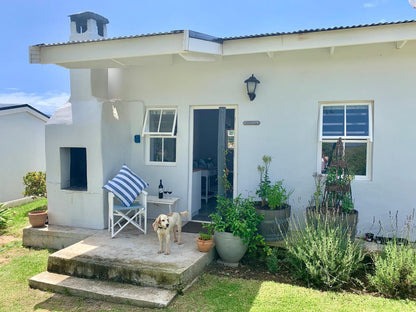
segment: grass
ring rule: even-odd
[[[416,311],[416,302],[407,300],[395,300],[372,296],[338,292],[324,292],[297,286],[279,283],[248,280],[204,274],[183,296],[178,296],[168,309],[142,309],[132,306],[116,304],[46,292],[29,288],[28,279],[36,274],[46,270],[47,258],[52,251],[46,250],[38,250],[22,247],[21,243],[7,248],[0,248],[0,283],[1,287],[0,298],[0,312],[27,311],[161,311],[237,311],[241,312],[248,311],[252,312],[269,311],[366,311]],[[22,228],[28,224],[26,213],[43,205],[46,201],[43,200],[16,208],[13,219],[9,222],[9,227],[1,234],[10,235],[21,240]]]
[[[30,203],[13,208],[12,207],[11,217],[7,224],[7,228],[0,230],[0,235],[4,234],[13,236],[17,238],[22,238],[22,230],[24,227],[29,225],[27,214],[31,211],[43,209],[41,207],[47,204],[47,199],[40,199]]]

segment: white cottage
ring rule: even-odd
[[[259,180],[257,169],[263,155],[272,155],[271,175],[295,190],[291,201],[293,214],[303,212],[314,190],[313,173],[322,171],[324,155],[339,136],[344,138],[346,152],[356,156],[353,166],[356,176],[352,189],[356,208],[359,212],[359,234],[369,230],[377,233],[379,219],[387,228],[391,223],[390,214],[398,213],[400,227],[416,206],[413,194],[416,183],[414,163],[416,148],[414,143],[416,106],[414,80],[416,69],[416,21],[410,21],[237,37],[219,38],[188,30],[114,38],[106,38],[107,19],[95,13],[85,12],[71,15],[71,34],[69,43],[43,44],[30,47],[30,63],[55,64],[69,69],[71,77],[71,100],[56,112],[46,126],[47,180],[50,223],[100,229],[107,226],[107,202],[102,187],[125,163],[150,184],[149,193],[156,193],[160,178],[179,199],[177,211],[190,210],[193,219],[198,219],[215,191],[217,171],[224,159],[220,151],[228,150],[226,162],[235,195],[254,196]],[[259,81],[253,101],[247,94],[245,81],[253,74]],[[155,207],[148,212],[155,216],[159,211]]]
[[[0,104],[0,203],[22,198],[24,189],[23,176],[30,171],[45,171],[45,125],[50,117],[27,104]]]

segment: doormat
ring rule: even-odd
[[[204,229],[202,226],[203,223],[199,222],[189,221],[189,222],[182,226],[182,232],[189,233],[198,233],[200,232],[207,233],[207,229]]]

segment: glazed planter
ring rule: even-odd
[[[198,250],[201,252],[208,252],[213,247],[214,239],[212,238],[208,240],[203,240],[199,238],[201,237],[197,237],[197,242]]]
[[[47,217],[47,211],[41,210],[37,211],[33,211],[28,214],[29,221],[32,227],[43,227],[45,224]]]
[[[280,241],[285,238],[289,228],[289,224],[291,212],[291,205],[286,205],[281,209],[276,209],[272,210],[269,208],[264,209],[260,208],[260,202],[256,207],[256,212],[260,215],[264,215],[264,219],[259,226],[259,232],[264,238],[266,242]]]
[[[237,264],[245,254],[248,248],[248,244],[244,244],[242,238],[235,236],[229,232],[215,232],[214,236],[216,251],[217,249],[218,254],[223,261],[228,264]]]

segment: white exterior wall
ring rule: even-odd
[[[0,157],[0,203],[3,202],[22,198],[24,189],[23,176],[30,171],[45,171],[45,121],[38,118],[27,112],[15,112],[14,108],[9,110],[2,111],[0,115],[0,144],[1,148]]]
[[[51,224],[100,229],[106,227],[106,218],[104,206],[104,197],[102,189],[103,173],[101,143],[101,127],[102,101],[92,96],[93,82],[93,73],[89,70],[71,70],[71,91],[70,106],[72,114],[62,113],[63,117],[58,120],[52,117],[46,128],[46,151],[47,173],[48,207],[48,217]],[[86,148],[87,160],[87,191],[68,190],[62,189],[61,180],[61,160],[60,147],[79,147]],[[54,113],[59,116],[61,112]]]
[[[257,166],[264,154],[272,156],[271,176],[284,180],[289,189],[295,189],[291,201],[295,215],[303,212],[314,190],[312,174],[317,171],[319,101],[350,101],[359,100],[374,101],[374,137],[372,167],[372,177],[370,181],[353,181],[353,195],[356,208],[359,212],[359,235],[367,230],[378,231],[378,220],[382,221],[385,231],[392,223],[388,215],[399,210],[399,227],[403,226],[405,218],[412,213],[415,203],[411,195],[416,181],[415,175],[410,172],[416,148],[412,142],[416,127],[412,121],[416,112],[413,77],[416,67],[413,56],[416,46],[413,41],[400,50],[393,44],[369,45],[336,49],[335,54],[330,57],[328,49],[278,53],[272,60],[265,54],[224,58],[216,63],[186,62],[178,57],[173,57],[173,65],[131,68],[125,71],[123,98],[142,101],[145,106],[178,106],[177,166],[171,167],[146,165],[143,161],[145,157],[145,140],[133,146],[131,159],[137,159],[137,169],[151,185],[149,191],[155,192],[160,178],[168,185],[174,185],[174,194],[181,197],[180,210],[188,209],[188,194],[192,165],[189,161],[191,150],[191,107],[212,105],[217,106],[231,105],[237,107],[237,192],[247,196],[254,196],[258,182]],[[257,97],[252,103],[248,99],[243,81],[253,73],[261,82],[257,89]],[[243,120],[260,120],[261,126],[242,126]],[[135,127],[139,132],[143,116],[139,115]],[[372,227],[374,217],[377,223]]]
[[[171,64],[129,67],[122,70],[110,70],[107,97],[121,100],[113,101],[92,99],[91,94],[104,96],[105,90],[95,93],[74,82],[72,87],[73,125],[48,126],[48,192],[52,223],[98,228],[106,226],[106,204],[101,186],[116,173],[124,162],[149,183],[148,192],[156,193],[159,179],[173,187],[174,195],[181,198],[178,211],[189,209],[192,169],[192,107],[227,106],[236,108],[237,152],[236,193],[253,196],[259,182],[257,168],[263,155],[271,155],[273,159],[270,170],[272,178],[284,179],[289,189],[294,189],[291,202],[295,214],[303,213],[314,190],[312,174],[317,171],[319,101],[374,101],[374,139],[372,161],[372,176],[370,181],[354,181],[352,190],[356,208],[359,212],[359,235],[368,230],[377,233],[379,219],[386,230],[391,223],[389,213],[399,211],[399,228],[416,205],[411,195],[416,181],[412,166],[416,148],[413,143],[416,127],[413,121],[416,111],[413,76],[416,71],[414,59],[415,43],[410,41],[400,50],[393,43],[339,48],[331,56],[328,48],[276,53],[272,59],[264,53],[247,56],[224,57],[216,62],[187,62],[178,56],[173,56]],[[134,143],[133,136],[141,133],[145,109],[149,106],[174,106],[178,108],[177,160],[176,166],[150,165],[145,164],[146,139],[142,136],[140,144]],[[59,163],[56,149],[59,144],[70,147],[78,146],[87,147],[88,165],[88,191],[83,194],[59,190]],[[249,101],[243,81],[253,73],[261,81],[254,102]],[[260,120],[261,126],[243,126],[243,120]],[[87,101],[76,100],[77,95],[89,93]],[[150,209],[149,216],[155,215],[158,211]],[[88,70],[83,73],[94,82]],[[377,222],[372,228],[373,217]]]

